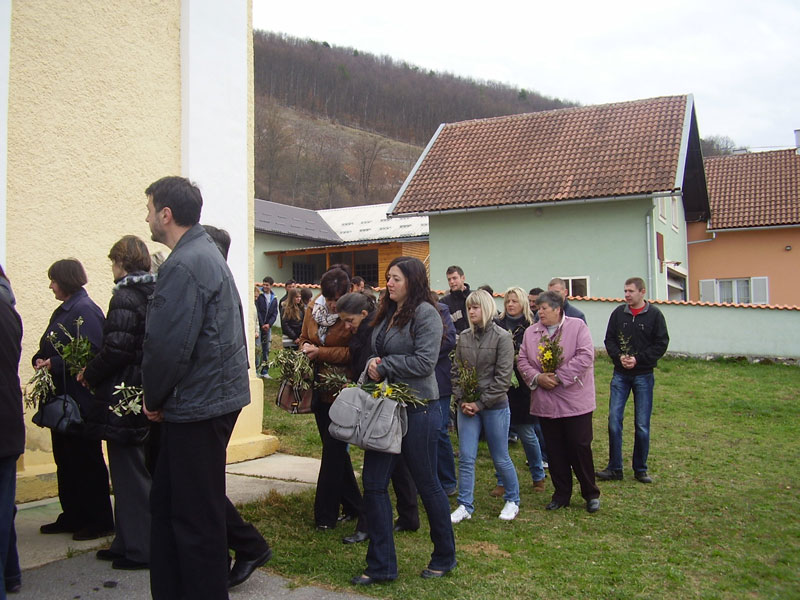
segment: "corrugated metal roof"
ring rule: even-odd
[[[386,214],[391,204],[380,204],[321,210],[317,212],[345,243],[374,241],[390,239],[400,239],[420,237],[427,237],[429,233],[428,216],[405,217],[389,219]]]
[[[311,210],[259,199],[255,199],[255,231],[267,233],[274,233],[286,236],[339,244],[343,241],[317,211]]]

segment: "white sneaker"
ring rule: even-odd
[[[499,519],[509,521],[514,519],[517,515],[519,511],[519,507],[516,503],[508,501],[505,504],[500,514],[499,515]],[[452,514],[451,517],[452,520]]]
[[[456,524],[464,520],[471,519],[471,515],[468,511],[464,505],[459,505],[456,510],[451,513],[451,523]]]

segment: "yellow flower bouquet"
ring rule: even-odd
[[[554,373],[563,360],[563,350],[559,343],[560,334],[551,339],[547,334],[543,334],[538,346],[538,357],[544,373]]]

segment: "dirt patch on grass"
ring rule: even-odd
[[[459,550],[474,555],[482,554],[491,557],[511,557],[510,553],[501,549],[495,544],[487,542],[475,542],[468,544],[459,544]]]

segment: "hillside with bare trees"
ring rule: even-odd
[[[377,56],[351,48],[333,47],[326,43],[255,30],[254,43],[256,198],[313,209],[391,202],[422,150],[441,123],[562,108],[578,104],[495,82],[480,81],[432,71],[386,56]],[[702,139],[704,156],[731,153],[736,145],[728,137]]]
[[[331,47],[327,44],[260,31],[254,31],[256,193],[259,198],[315,209],[391,201],[423,148],[441,123],[550,109],[575,105],[494,82],[481,82],[425,70],[387,56],[379,57],[350,48]]]

